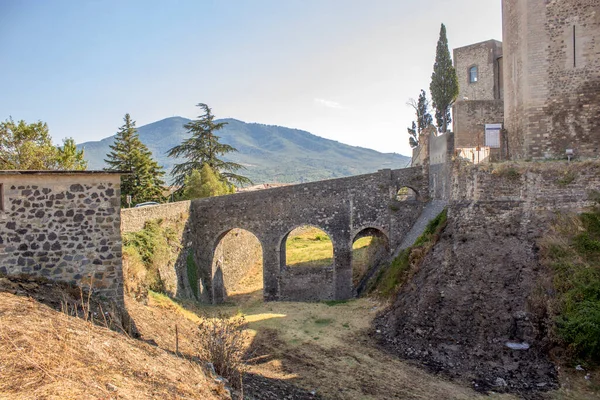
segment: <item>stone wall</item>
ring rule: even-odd
[[[233,229],[223,236],[215,250],[213,261],[213,271],[218,267],[222,269],[224,289],[227,293],[241,289],[238,285],[252,267],[260,263],[262,266],[262,248],[257,238],[250,232],[240,229]]]
[[[486,145],[485,140],[485,124],[503,123],[504,119],[504,104],[502,100],[482,100],[478,101],[468,100],[469,101],[459,100],[453,105],[453,129],[455,133],[455,144],[457,148],[468,148]]]
[[[473,101],[502,99],[502,95],[500,73],[500,67],[502,52],[502,43],[495,40],[490,40],[483,42],[474,44],[454,49],[453,52],[454,65],[456,70],[459,86],[459,100],[466,98]],[[477,82],[470,82],[469,75],[469,69],[474,66],[478,69],[478,77]]]
[[[310,295],[311,299],[350,298],[353,293],[351,262],[352,240],[358,233],[366,229],[377,229],[389,239],[391,249],[395,248],[410,229],[421,212],[423,201],[428,199],[428,182],[421,168],[409,168],[398,170],[382,170],[377,173],[276,188],[255,192],[249,192],[192,201],[190,209],[190,223],[195,259],[202,276],[210,276],[209,280],[203,282],[203,286],[208,288],[214,302],[222,302],[223,287],[222,271],[216,270],[213,261],[216,247],[224,234],[235,228],[247,230],[257,237],[263,247],[264,293],[267,300],[292,299],[302,291],[312,291],[311,287],[318,283],[320,288]],[[332,240],[334,248],[334,264],[331,271],[288,271],[283,263],[286,237],[293,229],[305,225],[312,225],[325,231]],[[396,200],[397,191],[404,186],[414,189],[418,196],[418,201],[400,202]]]
[[[146,221],[159,219],[168,220],[179,220],[182,213],[189,214],[190,201],[182,201],[177,202],[151,206],[129,208],[121,210],[121,232],[124,233],[139,231],[143,228]]]
[[[504,51],[505,127],[508,131],[509,145],[509,156],[514,159],[537,158],[564,158],[566,148],[572,148],[578,156],[597,158],[600,144],[600,63],[600,3],[596,0],[554,0],[550,1],[530,0],[503,0],[503,41]]]
[[[0,274],[29,274],[80,285],[91,285],[95,292],[119,303],[123,301],[120,224],[120,175],[101,172],[81,172],[67,173],[43,171],[3,171],[0,175],[2,206],[0,213]]]

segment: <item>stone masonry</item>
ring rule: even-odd
[[[509,140],[509,157],[513,159],[565,158],[565,149],[573,149],[576,155],[584,157],[598,157],[600,149],[600,2],[596,0],[503,0],[503,21],[505,124]]]
[[[420,167],[397,170],[383,170],[376,173],[237,194],[191,201],[189,225],[195,258],[204,291],[211,302],[222,302],[224,297],[223,273],[213,261],[216,248],[222,238],[234,228],[244,229],[254,234],[263,248],[264,294],[266,300],[304,300],[347,299],[353,296],[351,263],[352,243],[365,229],[380,231],[388,240],[392,249],[399,244],[421,212],[424,200],[428,199],[428,182]],[[312,225],[325,231],[332,240],[334,249],[334,262],[332,268],[316,268],[309,270],[287,267],[285,260],[285,242],[288,235],[293,229],[304,225]],[[416,201],[402,202],[396,200],[396,191],[405,186],[414,190],[418,195]]]
[[[0,274],[29,274],[80,285],[91,285],[94,292],[118,303],[123,302],[120,223],[120,175],[116,173],[86,171],[78,172],[36,171],[0,171]]]

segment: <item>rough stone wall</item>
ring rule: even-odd
[[[202,293],[194,294],[188,281],[187,266],[187,256],[192,247],[192,240],[190,236],[189,221],[190,201],[173,202],[154,206],[136,207],[121,210],[121,233],[125,234],[142,230],[146,222],[160,220],[162,227],[172,229],[180,239],[180,243],[173,244],[171,250],[172,256],[170,260],[159,267],[160,276],[165,285],[165,291],[171,296],[181,298],[194,299]]]
[[[241,229],[231,229],[221,240],[215,250],[213,261],[213,270],[220,266],[223,274],[223,281],[226,291],[234,290],[238,289],[238,284],[245,276],[250,268],[258,263],[262,263],[262,249],[258,240],[252,233]]]
[[[29,274],[80,285],[92,285],[95,292],[119,303],[123,301],[120,224],[120,178],[119,174],[97,173],[3,172],[0,176],[3,209],[0,213],[0,274]]]
[[[503,123],[504,119],[504,104],[502,100],[483,100],[479,101],[467,100],[469,101],[459,100],[453,105],[453,118],[455,137],[455,144],[457,148],[470,148],[480,146],[485,146],[485,124]]]
[[[458,78],[459,88],[459,94],[458,99],[462,101],[465,97],[472,101],[489,100],[496,100],[501,98],[499,67],[498,58],[502,56],[502,43],[495,40],[491,40],[474,44],[454,49],[453,52],[454,64]],[[477,82],[470,82],[469,75],[469,69],[475,65],[478,70],[478,78]]]
[[[263,250],[264,282],[265,298],[269,300],[290,299],[299,290],[308,290],[301,282],[330,282],[320,291],[319,298],[349,298],[353,294],[351,263],[352,239],[361,231],[368,228],[374,228],[384,233],[389,239],[391,248],[395,248],[410,229],[422,209],[422,200],[428,199],[428,183],[420,168],[409,168],[400,170],[382,170],[377,173],[270,189],[257,192],[250,192],[191,201],[190,220],[195,258],[203,276],[209,275],[210,279],[202,284],[209,289],[215,302],[222,301],[222,280],[212,266],[215,249],[221,237],[232,229],[241,228],[253,233],[260,240]],[[325,231],[332,240],[334,248],[334,264],[330,280],[322,270],[305,271],[302,279],[286,279],[293,274],[282,262],[286,236],[295,228],[306,224],[315,226]],[[419,202],[399,202],[395,200],[398,189],[405,186],[414,189],[419,195]]]
[[[172,203],[164,204],[153,206],[126,208],[121,210],[121,232],[125,233],[138,231],[142,229],[147,221],[159,219],[168,220],[179,220],[181,215],[185,213],[189,213],[190,201],[181,201]]]
[[[600,3],[596,0],[503,0],[504,85],[505,89],[505,124],[509,139],[509,156],[514,159],[533,158],[564,158],[566,148],[573,148],[577,155],[584,157],[597,157],[600,144],[600,66]]]
[[[557,388],[556,372],[547,354],[546,317],[539,314],[531,303],[539,282],[547,278],[546,273],[538,264],[536,241],[543,233],[556,212],[564,211],[577,212],[595,204],[589,190],[600,190],[600,161],[575,163],[557,162],[468,166],[456,164],[452,180],[451,200],[448,211],[448,224],[437,243],[409,284],[402,288],[390,310],[377,320],[378,338],[401,356],[422,361],[426,366],[463,380],[481,390],[529,392]],[[511,350],[506,343],[528,344],[528,350]]]

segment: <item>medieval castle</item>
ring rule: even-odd
[[[570,156],[585,158],[599,157],[600,140],[600,0],[502,0],[503,42],[492,40],[454,49],[454,60],[460,88],[459,96],[453,108],[455,151],[476,161],[483,159],[561,159]]]

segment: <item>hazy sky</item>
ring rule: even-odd
[[[172,0],[168,1],[52,0],[0,0],[0,121],[8,118],[46,121],[55,141],[71,135],[78,142],[101,139],[116,132],[125,113],[130,113],[139,126],[171,116],[197,117],[196,103],[207,103],[218,118],[231,117],[245,121],[279,125],[306,130],[314,134],[349,144],[408,155],[410,151],[406,129],[415,116],[405,102],[429,86],[440,23],[446,23],[451,48],[491,39],[501,40],[501,0]]]

